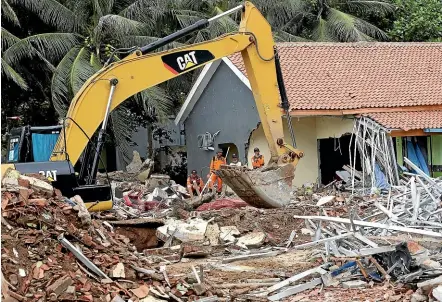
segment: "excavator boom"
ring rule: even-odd
[[[64,128],[59,137],[49,161],[69,161],[75,165],[93,135],[101,124],[92,172],[88,184],[92,184],[96,173],[98,156],[102,142],[102,138],[110,113],[128,98],[142,91],[209,63],[237,52],[241,52],[265,135],[270,149],[271,157],[269,163],[290,165],[289,169],[278,167],[272,174],[284,173],[284,178],[265,176],[266,181],[255,181],[258,177],[252,176],[259,171],[251,173],[242,170],[220,169],[221,176],[238,195],[253,205],[268,207],[280,206],[288,202],[286,191],[290,189],[295,165],[303,153],[286,144],[283,140],[282,108],[280,108],[278,86],[275,58],[276,50],[270,26],[255,6],[248,1],[239,7],[242,11],[242,18],[238,32],[225,35],[213,40],[161,52],[151,53],[150,52],[168,43],[189,33],[189,29],[185,29],[137,50],[122,60],[109,64],[90,78],[83,86],[72,101],[66,117]],[[199,29],[207,26],[211,19],[201,21],[191,26],[191,30]],[[284,182],[284,193],[279,189]],[[284,194],[283,198],[274,192]],[[265,191],[265,186],[273,188]]]

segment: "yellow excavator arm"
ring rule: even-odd
[[[258,112],[271,154],[270,163],[284,164],[289,163],[292,167],[288,174],[294,174],[294,167],[303,153],[284,142],[282,115],[288,112],[287,98],[281,95],[283,106],[280,105],[278,86],[281,90],[282,74],[277,72],[279,63],[275,46],[270,25],[252,3],[246,2],[242,5],[230,11],[242,9],[242,18],[238,32],[227,34],[214,40],[161,52],[148,53],[159,46],[149,47],[149,45],[137,50],[122,60],[112,63],[93,75],[83,86],[72,101],[66,117],[64,128],[59,137],[50,159],[52,161],[70,160],[73,165],[77,163],[89,140],[102,123],[98,141],[98,145],[105,129],[110,112],[130,97],[137,93],[209,63],[235,53],[241,52],[256,104]],[[244,190],[230,183],[236,193],[250,204],[259,204],[248,197],[238,191]],[[97,146],[93,170],[97,168],[97,157],[101,148]],[[268,206],[268,196],[261,197],[261,205]],[[247,191],[255,191],[249,183]],[[183,31],[177,35],[184,36],[187,32]],[[284,177],[290,179],[290,186],[293,175]],[[194,28],[200,28],[200,24],[195,24]],[[209,19],[201,22],[208,24]]]
[[[211,62],[238,52],[242,55],[266,138],[269,144],[271,156],[271,161],[277,161],[278,157],[286,152],[285,148],[280,148],[277,143],[277,139],[284,137],[281,115],[283,110],[279,107],[279,97],[274,57],[274,43],[270,26],[255,6],[249,2],[245,2],[242,14],[242,19],[238,33],[229,34],[213,40],[157,53],[143,55],[139,49],[127,57],[104,68],[90,78],[76,95],[71,104],[67,114],[65,129],[60,135],[51,157],[50,161],[66,160],[66,153],[74,166],[88,143],[88,138],[92,136],[108,114],[106,111],[109,98],[111,96],[110,112],[116,108],[127,99],[137,93],[183,74]],[[113,95],[109,96],[113,88]]]

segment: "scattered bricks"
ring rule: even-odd
[[[20,188],[19,191],[19,200],[20,202],[24,202],[25,204],[29,201],[28,200],[30,194],[29,189],[25,188]]]
[[[47,206],[47,200],[43,198],[38,198],[40,199],[29,199],[28,202],[29,204],[41,207],[43,207]]]
[[[115,278],[125,278],[125,269],[123,263],[119,262],[116,266],[114,266],[110,273],[110,277]]]
[[[342,283],[343,288],[362,288],[366,287],[367,283],[365,281],[359,280],[355,280],[353,281],[347,281]]]
[[[57,198],[58,199],[62,199],[63,196],[60,190],[59,189],[55,189],[54,192],[54,193]]]
[[[204,257],[209,256],[212,251],[212,250],[211,246],[202,246],[200,245],[196,246],[190,245],[187,245],[183,246],[183,257],[191,258],[194,257]]]
[[[32,177],[21,175],[20,175],[18,179],[28,180],[30,183],[30,188],[35,190],[37,191],[41,191],[47,193],[51,195],[53,194],[53,186],[48,183],[42,180]]]
[[[143,285],[135,289],[131,289],[131,292],[135,295],[140,299],[144,298],[145,297],[149,294],[149,287],[145,285]]]
[[[412,241],[408,241],[407,243],[407,247],[409,251],[412,255],[415,254],[417,254],[425,251],[426,249],[417,243],[418,242]]]
[[[64,292],[67,288],[73,284],[73,283],[72,279],[68,276],[63,276],[57,280],[51,285],[47,288],[47,292],[50,293],[55,293],[56,297],[57,296]]]

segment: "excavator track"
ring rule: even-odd
[[[291,164],[285,164],[287,165],[270,168],[268,167],[254,170],[250,170],[245,167],[240,167],[223,165],[217,173],[226,184],[243,200],[250,205],[259,208],[276,208],[285,206],[290,202],[292,187],[292,182],[294,177],[295,167]]]

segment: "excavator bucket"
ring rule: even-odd
[[[259,208],[277,208],[287,205],[290,201],[292,189],[292,182],[294,177],[295,167],[291,164],[287,164],[282,166],[269,167],[253,170],[249,170],[245,167],[227,166],[221,166],[218,174],[225,183],[243,200],[250,205]]]

